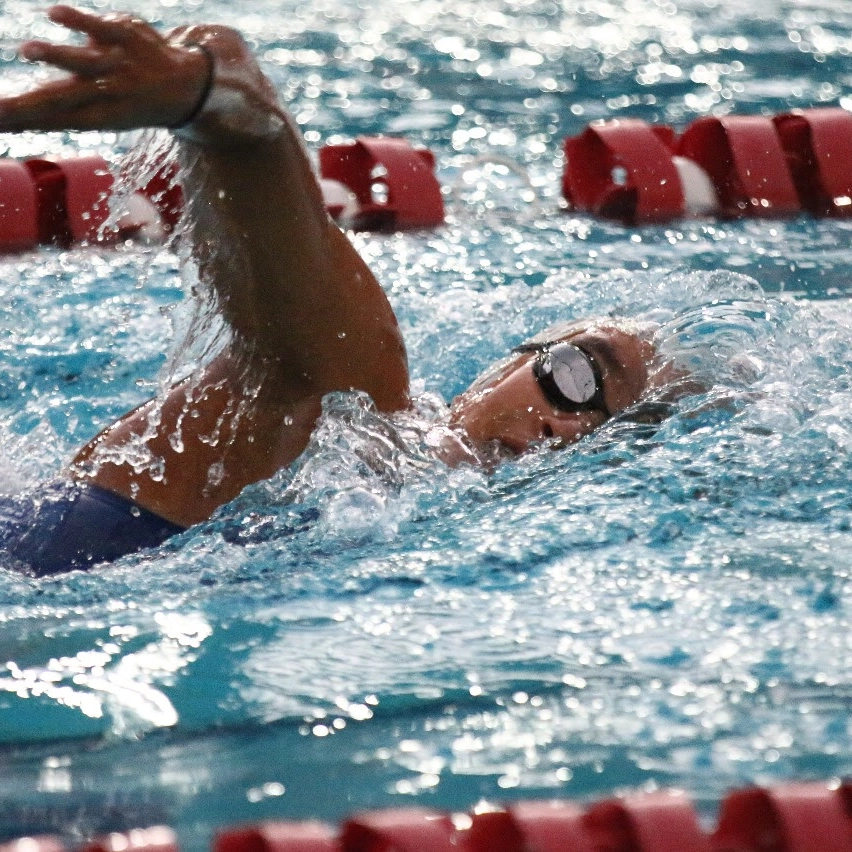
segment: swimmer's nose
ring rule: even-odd
[[[460,423],[474,443],[484,444],[495,442],[515,455],[520,455],[531,447],[550,440],[556,439],[563,443],[573,443],[592,429],[578,418],[565,418],[564,422],[558,418],[527,411],[521,411],[505,417],[477,416],[463,417]]]

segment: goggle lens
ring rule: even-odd
[[[593,409],[598,409],[611,416],[604,399],[602,378],[599,367],[591,354],[579,346],[568,342],[524,344],[514,348],[512,352],[537,352],[537,357],[533,364],[533,372],[544,394],[554,407],[569,412]]]
[[[541,373],[550,373],[553,383],[563,397],[573,404],[582,405],[591,401],[598,391],[596,374],[587,354],[575,346],[568,344],[559,344],[549,350],[549,356],[537,362]]]

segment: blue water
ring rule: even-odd
[[[242,27],[314,147],[367,132],[402,133],[436,152],[450,218],[433,232],[353,238],[386,287],[404,329],[423,420],[523,337],[558,319],[614,313],[656,319],[665,351],[708,381],[708,392],[688,398],[658,430],[617,423],[569,450],[530,455],[492,474],[442,468],[423,448],[421,422],[382,420],[359,398],[334,397],[303,464],[249,490],[212,520],[157,550],[92,572],[36,581],[0,570],[0,837],[57,830],[70,838],[157,823],[174,825],[187,852],[204,850],[215,827],[272,816],[338,818],[358,808],[415,804],[462,810],[477,802],[559,795],[584,800],[630,787],[680,786],[710,815],[726,789],[744,784],[852,773],[850,614],[852,550],[851,222],[811,220],[677,223],[629,230],[559,210],[560,145],[594,118],[630,115],[683,126],[699,114],[777,112],[797,106],[852,104],[852,10],[842,2],[564,2],[511,0],[315,3],[143,0],[134,11],[164,25],[218,19]],[[174,344],[197,316],[173,250],[129,246],[45,251],[0,260],[0,486],[6,491],[51,478],[82,442],[150,393],[193,354]],[[0,138],[3,155],[99,151],[116,163],[135,140],[104,133]],[[3,91],[19,90],[31,73],[11,53],[18,38],[44,32],[37,3],[6,1],[0,23]],[[497,158],[521,165],[527,180]]]

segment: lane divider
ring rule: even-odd
[[[418,807],[384,809],[353,815],[337,827],[318,821],[267,821],[219,830],[211,840],[210,852],[852,852],[852,783],[791,782],[767,788],[750,788],[732,791],[721,801],[716,827],[703,825],[688,796],[676,791],[637,792],[584,806],[570,801],[519,801],[502,807],[478,807],[470,813],[449,813]],[[24,837],[0,846],[0,852],[136,852],[180,852],[178,838],[169,827],[156,827],[106,835],[75,847],[66,847],[57,836]]]
[[[109,200],[114,181],[106,161],[100,155],[59,159],[36,158],[23,161],[0,159],[0,251],[8,252],[32,249],[39,245],[56,245],[64,247],[87,243],[108,243],[133,237],[160,241],[175,221],[173,210],[175,191],[159,185],[167,180],[161,175],[142,191],[133,194],[126,205],[127,209],[114,228],[104,229],[109,213]]]
[[[728,218],[793,216],[804,211],[815,216],[852,216],[852,114],[840,108],[815,108],[774,116],[748,116],[706,117],[695,120],[679,137],[669,126],[651,126],[639,120],[620,120],[591,124],[581,135],[565,140],[564,198],[577,210],[630,223],[666,222],[687,215],[716,215]]]
[[[413,148],[406,140],[387,137],[372,138],[360,137],[353,145],[325,146],[318,151],[321,180],[334,182],[349,191],[355,199],[341,209],[328,205],[333,216],[346,218],[351,226],[359,230],[399,230],[434,227],[444,223],[444,208],[441,188],[435,175],[435,157],[431,151]]]
[[[804,212],[814,216],[852,217],[852,112],[828,106],[769,116],[700,117],[678,135],[672,127],[629,118],[591,123],[579,135],[565,139],[562,196],[572,210],[631,224],[663,223],[683,217],[716,216],[725,218],[794,216]],[[106,160],[96,155],[73,158],[0,159],[0,252],[26,251],[42,245],[104,244],[132,238],[161,242],[175,227],[182,211],[182,198],[175,167],[165,167],[123,203],[124,211],[112,227],[106,228],[114,180]],[[351,145],[328,145],[319,150],[319,177],[327,209],[340,223],[357,230],[393,231],[437,227],[445,221],[443,192],[436,176],[435,154],[398,137],[360,137]]]

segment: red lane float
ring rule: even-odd
[[[648,222],[665,221],[684,213],[684,192],[673,158],[674,130],[664,126],[653,127],[642,121],[629,119],[589,125],[580,136],[567,139],[564,145],[566,164],[563,174],[563,195],[575,208],[608,218]]]
[[[622,799],[610,799],[592,806],[585,812],[578,806],[569,802],[520,803],[501,810],[474,814],[464,842],[464,852],[601,852],[711,852],[710,840],[703,832],[691,803],[684,794],[666,792],[632,794]]]
[[[775,116],[773,120],[786,156],[791,175],[803,207],[815,216],[852,216],[852,114],[841,108],[818,108]]]
[[[214,838],[212,845],[212,852],[341,852],[340,840],[334,828],[324,823],[313,821],[268,822],[219,832]]]
[[[23,163],[3,158],[0,162],[0,251],[9,252],[25,250],[35,247],[39,240],[38,212],[39,202],[36,188],[29,171]]]
[[[98,242],[101,227],[109,216],[109,202],[113,181],[107,162],[101,157],[89,156],[69,159],[51,160],[38,158],[27,160],[24,164],[32,176],[39,199],[39,242],[67,246],[73,243]]]
[[[667,792],[661,792],[608,800],[591,807],[585,815],[584,822],[596,850],[606,849],[615,852],[710,852],[709,838],[703,833],[692,805],[686,796]]]
[[[388,230],[436,227],[444,222],[444,209],[441,188],[435,175],[435,158],[431,151],[413,148],[406,140],[388,137],[360,137],[354,144],[326,146],[319,150],[320,175],[322,179],[340,184],[351,192],[357,205],[351,210],[337,204],[331,209],[332,215],[343,216],[358,230]]]
[[[455,826],[449,815],[422,808],[403,808],[376,811],[355,816],[344,823],[341,834],[341,844],[344,852],[459,852]]]
[[[716,828],[704,830],[688,796],[678,791],[634,793],[585,806],[569,801],[522,802],[455,815],[417,807],[380,810],[354,815],[339,828],[317,821],[267,821],[219,831],[212,840],[210,852],[852,852],[852,784],[792,783],[766,788],[752,788],[732,792],[722,800]],[[124,833],[110,834],[75,848],[75,852],[178,852],[178,842],[170,828],[156,827]],[[0,846],[0,852],[66,852],[61,840],[52,836],[24,838]]]
[[[730,116],[722,118],[702,118],[692,123],[684,132],[679,141],[677,150],[680,155],[696,163],[709,175],[718,195],[720,213],[727,217],[748,216],[759,217],[792,215],[801,211],[801,207],[775,126],[771,119],[761,116]]]
[[[140,193],[132,194],[127,200],[128,211],[119,219],[116,228],[106,229],[113,178],[106,161],[98,155],[64,159],[35,158],[21,162],[0,158],[0,251],[18,251],[32,249],[40,244],[68,247],[74,244],[107,243],[137,235],[156,237],[161,235],[161,223],[164,213]],[[158,188],[153,182],[152,192]]]
[[[63,159],[36,158],[20,162],[0,158],[0,253],[32,249],[41,244],[68,247],[74,244],[107,243],[136,236],[151,240],[161,240],[176,227],[183,210],[183,198],[174,165],[163,165],[141,190],[124,201],[126,209],[114,228],[106,229],[113,178],[107,162],[98,155]],[[435,157],[430,151],[414,149],[406,140],[391,137],[361,138],[351,145],[327,146],[320,150],[321,186],[328,211],[357,230],[390,230],[434,227],[444,222],[443,193],[435,175]]]
[[[579,135],[564,140],[563,195],[573,209],[633,224],[657,223],[685,216],[712,215],[727,217],[782,217],[806,211],[816,216],[852,216],[852,114],[840,108],[816,108],[773,116],[734,116],[697,118],[678,138],[670,126],[651,126],[637,119],[594,122]]]
[[[565,165],[562,177],[562,194],[572,209],[632,224],[662,223],[685,216],[762,217],[792,216],[804,210],[815,216],[852,216],[852,113],[832,107],[801,110],[772,117],[756,116],[703,117],[696,120],[679,135],[669,125],[652,126],[636,118],[595,122],[564,142]],[[126,210],[114,227],[106,230],[113,179],[105,160],[97,155],[70,159],[0,160],[0,253],[30,249],[40,244],[67,246],[82,243],[107,243],[132,237],[160,241],[176,227],[184,207],[175,165],[163,165],[140,191],[125,199]],[[392,137],[360,137],[353,144],[325,146],[319,150],[320,185],[329,214],[356,230],[398,230],[436,227],[444,222],[443,194],[435,173],[435,157],[430,151],[413,148],[406,140]]]
[[[759,788],[737,791],[727,796],[722,803],[718,826],[713,838],[713,852],[852,852],[852,820],[842,791],[823,784],[790,784],[767,790]]]
[[[179,180],[179,170],[177,164],[172,159],[164,162],[160,161],[153,175],[140,190],[140,194],[151,202],[156,208],[159,213],[160,219],[166,233],[171,233],[178,224],[183,213],[183,192]]]
[[[566,801],[517,802],[504,809],[475,812],[472,817],[470,827],[466,833],[465,852],[526,852],[533,849],[537,852],[596,852],[584,824],[584,814],[579,805]]]

